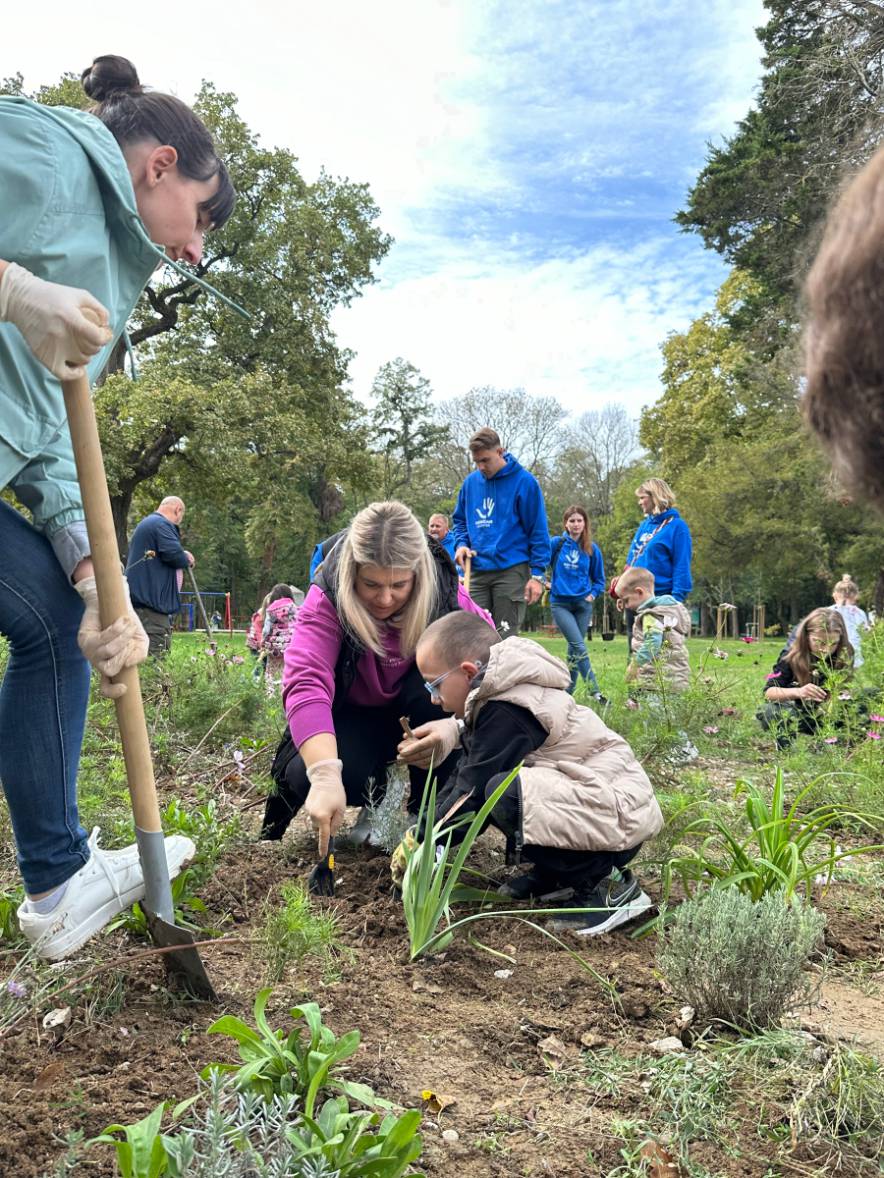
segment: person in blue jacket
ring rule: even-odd
[[[564,532],[551,540],[550,603],[554,622],[567,640],[567,660],[571,676],[569,694],[574,694],[579,676],[586,682],[595,700],[603,704],[607,703],[592,669],[585,641],[595,598],[605,592],[605,573],[602,555],[598,545],[592,541],[588,513],[582,505],[568,506],[563,516]]]
[[[147,638],[133,610],[103,631],[60,380],[86,374],[98,377],[150,277],[160,263],[199,262],[204,232],[225,222],[233,207],[234,192],[204,124],[177,98],[141,89],[133,64],[120,57],[100,57],[83,74],[84,89],[96,104],[90,112],[41,105],[19,97],[0,97],[0,488],[8,488],[30,513],[30,519],[0,500],[0,633],[7,639],[9,656],[0,696],[0,779],[9,809],[26,896],[17,913],[22,932],[40,956],[55,960],[69,956],[118,912],[144,896],[144,886],[136,846],[107,852],[82,828],[77,809],[76,781],[89,693],[89,662],[99,670],[104,693],[117,696],[125,689],[110,678],[147,657]],[[166,839],[167,862],[173,876],[195,849],[189,838]]]
[[[655,580],[655,592],[659,595],[670,594],[678,602],[684,603],[692,588],[691,566],[692,552],[692,541],[689,527],[675,507],[675,493],[667,482],[658,478],[648,478],[636,489],[636,498],[645,518],[639,526],[631,543],[626,562],[627,566],[647,568],[653,573]],[[626,610],[627,635],[631,634],[635,615],[632,611]],[[618,610],[623,604],[618,601]]]
[[[182,547],[179,529],[186,509],[183,501],[178,496],[166,496],[155,511],[141,520],[134,530],[129,547],[126,571],[132,603],[149,638],[149,655],[160,658],[170,650],[172,618],[180,609],[179,572],[195,565],[194,556]]]
[[[429,517],[427,530],[430,535],[436,538],[453,560],[455,556],[455,534],[450,528],[450,522],[448,516],[442,513],[435,513]]]
[[[473,558],[469,591],[473,600],[491,613],[497,626],[509,637],[517,634],[523,622],[527,604],[538,601],[543,591],[543,580],[550,556],[549,534],[543,495],[536,478],[502,447],[499,436],[491,427],[484,427],[471,436],[469,448],[477,470],[467,476],[459,492],[453,518],[455,538],[455,562],[463,568],[468,556]]]

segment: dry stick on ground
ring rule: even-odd
[[[237,701],[220,715],[202,738],[195,748],[191,750],[182,765],[182,770],[196,754],[204,744],[211,734],[218,726],[235,708],[239,706],[240,701]]]
[[[173,946],[157,947],[118,957],[102,963],[94,967],[70,981],[53,993],[51,997],[53,1001],[69,990],[108,970],[126,966],[130,964],[173,952],[181,948],[178,944]],[[252,943],[253,938],[241,937],[224,937],[193,942],[193,948],[216,947],[221,945],[244,944]],[[0,1030],[0,1039],[25,1016],[29,1013],[29,1008],[24,1008],[20,1016]]]

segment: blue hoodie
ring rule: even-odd
[[[567,532],[551,540],[551,563],[555,561],[549,600],[554,603],[566,600],[585,599],[590,593],[596,598],[605,591],[605,574],[602,554],[597,544],[592,543],[590,553],[585,552],[581,545],[573,540]]]
[[[453,527],[456,548],[464,546],[476,551],[472,567],[477,571],[502,570],[524,562],[529,562],[532,576],[542,578],[550,560],[550,545],[545,507],[541,488],[533,475],[522,467],[511,454],[505,452],[506,465],[489,480],[478,469],[468,475],[461,487],[453,517]]]
[[[664,512],[646,516],[638,528],[629,550],[627,564],[648,569],[654,575],[656,596],[670,594],[679,602],[683,602],[690,593],[692,586],[691,570],[692,542],[688,526],[674,507]],[[635,551],[647,541],[640,556],[635,557]]]

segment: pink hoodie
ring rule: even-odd
[[[336,609],[318,586],[312,585],[298,613],[294,635],[285,652],[282,696],[293,741],[298,747],[309,738],[320,733],[334,733],[332,710],[335,689],[334,676],[343,638],[343,630]],[[415,663],[414,657],[404,658],[399,654],[399,632],[388,630],[384,659],[366,651],[358,660],[354,682],[348,696],[349,702],[366,707],[383,707],[397,698],[403,678]],[[461,608],[477,614],[493,626],[491,616],[458,587],[458,601]]]

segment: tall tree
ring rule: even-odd
[[[372,416],[372,437],[379,447],[383,470],[383,493],[385,498],[392,497],[399,490],[411,487],[415,462],[431,455],[448,441],[448,429],[432,421],[431,384],[414,365],[399,357],[382,365],[374,380],[371,392],[376,401]]]
[[[550,467],[561,444],[561,423],[567,415],[562,405],[552,396],[531,396],[523,389],[502,390],[490,386],[474,387],[465,395],[440,402],[437,407],[437,421],[448,428],[452,443],[440,456],[440,462],[453,483],[459,485],[472,468],[468,448],[469,437],[482,426],[491,426],[500,436],[504,449],[509,450],[523,465],[537,474]]]
[[[557,511],[576,501],[584,505],[594,520],[613,511],[613,496],[625,472],[636,458],[638,438],[635,424],[623,406],[609,403],[600,410],[587,411],[563,431],[562,448],[556,459],[554,468],[545,488],[548,504]]]
[[[705,244],[759,281],[758,303],[762,292],[789,314],[810,241],[844,172],[861,164],[877,146],[884,121],[881,100],[884,83],[884,5],[873,0],[765,0],[771,18],[757,31],[764,50],[764,71],[756,105],[739,124],[737,132],[720,147],[710,147],[706,164],[690,192],[686,208],[675,218],[683,228],[701,233]]]

